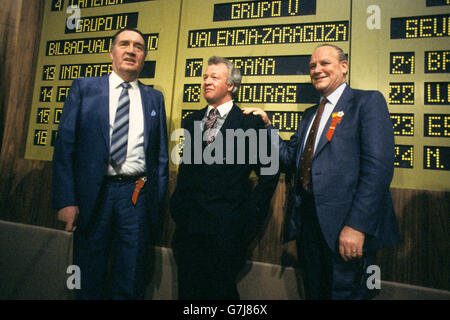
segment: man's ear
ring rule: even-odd
[[[341,62],[341,69],[344,75],[347,76],[348,74],[348,61],[345,60]]]

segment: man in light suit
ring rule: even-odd
[[[292,216],[297,235],[298,258],[304,272],[305,295],[307,299],[367,299],[372,297],[376,290],[370,290],[366,284],[368,276],[367,267],[375,263],[376,249],[395,243],[400,239],[389,188],[393,174],[394,152],[393,128],[385,100],[380,92],[357,90],[348,87],[345,83],[348,67],[347,57],[339,47],[325,44],[317,47],[310,59],[310,75],[312,83],[321,96],[321,103],[305,110],[297,131],[288,142],[280,141],[280,162],[284,170],[295,169],[295,193]],[[273,129],[265,111],[249,109],[243,112],[261,115],[267,127]]]
[[[58,210],[58,219],[66,223],[66,231],[74,231],[74,264],[79,266],[81,271],[81,289],[77,293],[80,299],[142,299],[145,292],[145,269],[151,226],[157,223],[165,196],[168,174],[167,134],[164,101],[161,93],[139,82],[137,78],[143,67],[146,54],[146,47],[142,33],[133,29],[123,29],[114,35],[110,54],[113,72],[106,76],[74,80],[63,109],[53,156],[53,207]],[[111,289],[105,289],[105,273],[110,256],[112,264]]]
[[[264,175],[263,168],[268,168],[259,160],[251,161],[251,156],[258,154],[264,143],[256,139],[252,142],[243,135],[236,134],[232,141],[224,138],[230,133],[258,133],[258,129],[264,130],[262,136],[267,135],[263,122],[259,117],[252,115],[244,115],[241,110],[233,101],[232,96],[236,94],[241,80],[240,73],[229,60],[219,57],[211,57],[203,77],[203,90],[208,106],[188,116],[184,121],[184,136],[195,137],[195,132],[204,132],[203,139],[192,141],[184,146],[182,161],[179,168],[176,188],[171,198],[170,208],[176,227],[173,244],[174,254],[178,270],[178,299],[240,299],[236,286],[238,273],[244,267],[250,242],[264,221],[265,214],[278,181],[278,168]],[[200,153],[207,154],[209,149],[213,155],[222,154],[211,163],[203,158],[197,163],[186,158],[186,153],[196,157]],[[253,190],[250,178],[252,170],[259,176],[258,183]],[[244,162],[238,160],[239,148],[245,152]]]

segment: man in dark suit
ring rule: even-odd
[[[232,95],[236,93],[241,80],[240,73],[229,60],[218,57],[211,57],[204,75],[203,92],[209,106],[192,114],[184,120],[184,128],[185,144],[178,174],[177,185],[171,199],[170,208],[176,227],[173,245],[174,253],[178,269],[178,287],[179,299],[239,299],[239,294],[236,287],[237,275],[245,264],[249,243],[264,219],[264,212],[267,208],[278,181],[278,168],[270,172],[263,173],[263,169],[268,169],[259,159],[252,161],[252,156],[257,155],[260,149],[268,146],[258,136],[258,129],[264,130],[262,136],[267,137],[267,132],[260,117],[243,114],[238,106],[233,103]],[[259,175],[257,186],[252,190],[250,175],[253,170]],[[195,139],[195,133],[203,131],[203,139]],[[208,155],[215,160],[209,162]],[[232,134],[236,134],[232,139],[228,139]],[[238,154],[244,150],[245,155]],[[203,158],[196,162],[198,156]],[[195,159],[188,159],[188,155]]]
[[[124,29],[114,35],[110,54],[113,72],[107,76],[74,80],[64,106],[55,146],[53,161],[53,205],[58,211],[58,219],[66,223],[66,231],[74,231],[74,264],[79,266],[81,271],[81,289],[77,292],[80,299],[142,299],[145,292],[144,276],[151,225],[156,225],[165,196],[168,176],[167,132],[164,100],[161,93],[139,82],[137,78],[142,69],[146,55],[146,48],[143,36],[138,30]],[[112,271],[111,288],[105,292],[105,272],[111,252]]]
[[[339,47],[332,45],[320,45],[313,53],[310,60],[310,75],[312,83],[321,96],[321,103],[305,110],[297,131],[288,142],[280,141],[280,163],[284,170],[295,169],[295,192],[292,215],[297,232],[298,259],[304,270],[305,293],[307,299],[366,299],[372,297],[376,290],[369,290],[366,282],[368,278],[367,267],[375,263],[376,249],[395,243],[400,239],[389,188],[393,174],[394,152],[393,128],[385,100],[380,92],[357,90],[348,87],[345,83],[348,67],[347,57]],[[266,113],[261,110],[249,109],[243,112],[261,115],[267,127],[273,129]]]

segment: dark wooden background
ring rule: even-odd
[[[0,219],[61,229],[50,206],[51,174],[51,163],[46,161],[24,160],[24,153],[37,59],[44,4],[44,0],[0,0],[0,143]],[[450,193],[421,190],[391,189],[403,242],[395,246],[381,250],[378,259],[383,280],[394,281],[435,288],[450,290],[449,273],[449,204]],[[295,243],[282,244],[281,238],[286,192],[286,185],[282,177],[274,196],[268,222],[261,236],[255,243],[252,255],[253,260],[286,265],[294,265],[296,260]],[[167,211],[160,227],[161,233],[156,240],[158,245],[170,247],[174,226]],[[169,195],[173,190],[177,172],[171,172]]]

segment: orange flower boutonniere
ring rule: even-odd
[[[327,141],[331,141],[331,139],[334,133],[336,127],[342,119],[344,115],[344,112],[342,111],[338,111],[340,112],[336,112],[332,113],[332,119],[331,124],[327,132],[326,137],[329,140]]]

